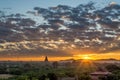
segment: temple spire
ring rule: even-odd
[[[45,56],[45,60],[43,61],[48,62],[48,58],[49,57]]]

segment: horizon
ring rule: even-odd
[[[63,58],[59,57],[53,57],[55,58],[51,57],[48,56],[48,61],[50,62],[59,61],[57,62],[62,61],[77,60],[75,61],[80,60],[88,60],[93,61],[97,61],[101,60],[99,61],[105,60],[112,61],[110,60],[114,61],[115,60],[120,61],[120,59],[112,58],[104,58],[94,59],[90,58],[89,60],[89,58],[87,59],[83,57],[81,58],[75,58],[69,57],[71,58],[66,57],[68,58],[64,57],[65,58],[61,57]],[[40,62],[38,61],[42,62],[41,61],[43,62],[44,61],[46,56],[42,57],[36,57],[32,58],[34,57],[28,58],[11,58],[1,59],[0,62],[4,61],[3,62],[5,61],[6,63],[7,61],[14,62],[20,62],[18,61],[27,62],[32,62],[30,61],[35,62]]]

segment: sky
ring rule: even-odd
[[[91,1],[98,3],[95,5],[98,7],[102,7],[109,4],[111,2],[115,2],[119,4],[120,4],[120,0],[0,0],[0,10],[4,10],[8,11],[10,10],[13,14],[13,12],[17,13],[21,12],[19,13],[23,13],[33,9],[35,7],[40,7],[47,8],[52,6],[56,6],[60,4],[64,5],[68,5],[74,7],[79,5],[80,4],[87,3]],[[120,54],[117,55],[113,54],[115,53],[110,53],[108,54],[98,54],[100,55],[96,54],[88,54],[89,56],[95,59],[99,59],[100,56],[104,56],[101,58],[109,58],[111,56],[113,58],[120,59],[119,55],[120,55]],[[44,57],[39,58],[38,56],[38,58],[34,57],[36,58],[31,57],[27,57],[26,59],[25,57],[24,60],[39,60],[39,59],[43,60]],[[75,56],[77,55],[73,56],[76,58],[78,57],[79,58],[81,57],[82,59],[82,55],[78,56],[80,55]],[[57,60],[62,60],[60,59],[64,57],[59,58],[61,57],[59,57],[58,56]],[[68,58],[63,58],[65,59],[72,58],[74,57],[66,57]],[[11,58],[9,59],[16,60],[16,58],[15,58]],[[55,60],[52,56],[51,60]],[[22,60],[23,58],[19,58],[19,60]],[[1,59],[4,60],[4,59],[7,60],[8,58],[7,59],[5,58]]]
[[[87,3],[91,1],[92,1],[96,2],[98,7],[103,6],[103,4],[107,5],[108,4],[111,2],[113,2],[113,1],[118,3],[119,5],[120,1],[120,0],[0,0],[0,10],[5,9],[3,10],[7,9],[7,11],[10,7],[11,8],[13,12],[26,12],[24,11],[28,10],[26,11],[31,10],[35,7],[40,7],[47,8],[51,6],[56,6],[60,4],[65,5],[69,5],[74,7],[75,6],[79,5],[80,4]]]

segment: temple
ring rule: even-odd
[[[46,57],[45,55],[45,60],[43,61],[48,62],[49,62],[48,59],[47,55]]]

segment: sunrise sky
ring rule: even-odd
[[[14,53],[18,55],[12,56],[8,54],[6,57],[5,54],[6,52],[1,53],[0,60],[5,60],[22,61],[42,61],[44,60],[44,56],[48,55],[49,56],[49,60],[54,61],[69,59],[73,58],[74,59],[81,59],[88,58],[93,60],[102,59],[108,59],[112,58],[120,60],[120,51],[118,47],[116,50],[109,50],[108,48],[108,52],[106,49],[107,52],[97,52],[97,50],[96,48],[93,52],[93,50],[84,50],[84,52],[81,48],[81,50],[73,49],[75,50],[69,50],[69,49],[64,51],[63,53],[61,49],[61,51],[57,53],[54,48],[54,50],[52,55],[50,52],[49,54],[49,50],[43,51],[42,55],[41,53],[39,56],[37,50],[35,55],[31,52],[23,52],[23,54],[27,54],[25,56],[21,54],[20,56],[19,54],[19,50],[18,53]],[[52,6],[56,6],[60,4],[64,5],[68,5],[74,7],[75,7],[80,4],[85,4],[91,1],[95,2],[97,8],[104,7],[104,5],[108,5],[109,3],[114,1],[115,2],[119,4],[120,2],[120,0],[1,0],[0,3],[0,11],[3,11],[11,13],[27,13],[25,12],[33,10],[34,7],[38,7],[47,8]],[[15,45],[19,43],[6,43],[7,44],[3,44],[3,46],[5,46],[9,44],[11,44],[17,46]],[[23,44],[25,48],[29,48],[25,46],[27,45],[24,45],[24,43],[20,42],[20,44]],[[48,46],[56,47],[56,45],[50,45]],[[64,26],[59,24],[59,26],[65,27]],[[115,45],[114,44],[113,45],[111,41],[111,46]],[[73,47],[75,46],[71,44],[71,47]],[[41,46],[43,47],[47,49],[47,47]],[[62,43],[62,39],[61,41],[58,42]],[[27,42],[29,43],[33,42],[32,40],[31,42]],[[1,35],[0,38],[2,38]],[[0,49],[1,51],[3,50],[1,49]],[[21,50],[20,54],[22,52]],[[46,53],[45,55],[44,52]],[[116,37],[118,38],[120,37]],[[98,40],[97,38],[96,40]],[[120,39],[116,39],[118,40]],[[35,41],[34,43],[36,43]],[[28,54],[29,53],[31,54]]]

